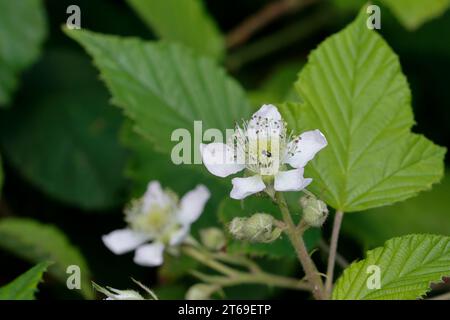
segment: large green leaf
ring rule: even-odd
[[[175,44],[147,42],[132,38],[123,38],[93,33],[88,31],[66,30],[67,34],[81,44],[92,56],[114,98],[114,103],[124,108],[127,115],[134,121],[136,130],[152,141],[159,151],[170,153],[174,144],[171,140],[172,131],[183,127],[193,132],[194,120],[202,120],[203,130],[210,128],[224,129],[233,127],[235,121],[248,117],[251,111],[244,92],[240,86],[209,58],[196,56],[192,51],[181,45]],[[194,144],[194,152],[198,153],[198,147]]]
[[[41,262],[26,272],[24,273],[8,284],[0,288],[0,300],[35,300],[35,292],[37,291],[37,287],[39,283],[42,279],[43,274],[52,263],[48,262]]]
[[[37,59],[41,45],[46,34],[46,25],[44,9],[41,0],[24,0],[18,1],[0,0],[0,107],[9,104],[11,100],[11,95],[16,89],[18,85],[18,77],[21,71],[29,66]]]
[[[431,283],[441,282],[443,277],[450,275],[450,237],[423,234],[421,235],[410,235],[391,239],[383,246],[367,252],[367,256],[364,260],[354,263],[344,271],[343,275],[339,278],[333,291],[333,299],[342,300],[376,300],[381,299],[406,300],[422,298],[429,290]],[[380,289],[368,289],[367,282],[371,275],[368,268],[373,265],[379,267],[380,273]]]
[[[366,28],[366,15],[363,11],[357,19],[342,31],[326,40],[310,55],[308,64],[303,68],[295,87],[304,103],[300,104],[289,103],[283,106],[282,111],[290,126],[298,132],[313,129],[319,129],[325,134],[329,144],[307,167],[307,175],[315,178],[311,188],[323,197],[327,203],[337,209],[345,211],[356,211],[380,206],[407,199],[428,188],[440,179],[443,173],[443,161],[445,149],[435,145],[422,136],[410,132],[414,122],[411,106],[411,94],[397,57],[379,34]]]
[[[249,197],[240,202],[226,197],[222,201],[218,211],[219,217],[226,229],[227,224],[235,217],[249,217],[254,214],[260,212],[268,213],[272,215],[277,219],[282,220],[281,214],[279,208],[268,198]],[[255,256],[266,256],[274,258],[291,257],[296,257],[295,251],[290,242],[287,236],[282,235],[279,239],[271,243],[253,243],[236,240],[229,238],[227,246],[227,250],[231,253],[243,253]],[[307,248],[312,249],[316,244],[320,237],[319,229],[314,228],[306,231],[304,238]],[[299,220],[299,215],[292,216],[295,220]],[[297,213],[300,208],[297,208]]]
[[[161,38],[182,43],[196,50],[198,53],[208,55],[217,59],[223,58],[224,52],[224,41],[217,27],[206,11],[201,0],[126,0],[130,5],[142,19]]]
[[[87,298],[93,298],[93,293],[90,282],[90,271],[85,260],[78,249],[69,242],[69,239],[60,230],[53,226],[40,223],[31,219],[23,218],[8,218],[0,220],[0,248],[7,250],[24,259],[34,263],[45,260],[52,261],[56,263],[49,269],[49,273],[62,283],[65,284],[69,274],[66,273],[68,266],[75,265],[79,267],[81,271],[81,293]]]
[[[100,209],[109,208],[121,203],[124,197],[123,192],[125,182],[122,174],[125,163],[125,151],[118,142],[119,129],[123,120],[120,112],[108,105],[108,92],[96,78],[95,69],[91,66],[87,57],[72,52],[52,50],[46,53],[41,62],[34,67],[27,83],[27,96],[18,96],[18,106],[2,114],[0,121],[0,141],[5,150],[5,155],[25,178],[44,192],[61,201],[87,209]],[[62,68],[71,74],[69,78],[66,73],[61,73]]]
[[[382,4],[384,4],[392,10],[392,11],[401,22],[405,26],[409,29],[416,29],[426,22],[443,14],[450,6],[450,0],[429,0],[425,1],[421,0],[380,0]]]
[[[348,215],[343,222],[343,231],[353,236],[366,246],[372,248],[381,245],[387,240],[394,237],[415,233],[422,233],[439,234],[450,236],[450,199],[448,196],[450,193],[450,175],[447,173],[442,182],[434,187],[431,191],[422,193],[416,197],[392,206],[387,206],[366,211],[364,214],[360,214]]]

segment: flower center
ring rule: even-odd
[[[236,126],[235,132],[232,140],[236,156],[239,163],[244,163],[247,169],[254,173],[264,176],[272,176],[279,172],[281,161],[285,152],[289,138],[286,134],[285,124],[280,120],[274,120],[266,118],[254,117],[248,122],[244,122],[243,128]]]

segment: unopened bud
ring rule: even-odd
[[[275,219],[271,215],[263,213],[257,213],[248,218],[234,218],[231,222],[229,226],[229,230],[233,237],[239,240],[247,241],[252,242],[261,242],[266,243],[271,242],[277,239],[280,235],[282,230],[274,225]]]
[[[313,196],[305,195],[300,200],[300,204],[303,209],[303,218],[305,222],[309,225],[313,227],[321,227],[327,218],[329,213],[328,209],[326,205],[323,201],[318,199]]]
[[[210,299],[212,294],[218,289],[217,286],[202,283],[198,283],[190,287],[187,292],[185,296],[186,300],[206,300]]]
[[[210,227],[212,228],[203,229],[200,231],[200,235],[201,241],[205,247],[211,250],[216,251],[220,250],[221,249],[225,246],[226,242],[225,236],[222,230],[218,228]]]

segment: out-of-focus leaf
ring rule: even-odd
[[[282,112],[289,125],[298,132],[319,128],[325,135],[329,144],[306,168],[306,175],[315,178],[311,188],[333,207],[346,212],[359,211],[389,204],[409,198],[421,191],[429,188],[442,177],[444,169],[443,162],[445,148],[437,146],[422,136],[411,132],[414,121],[410,104],[411,94],[397,57],[378,33],[367,28],[364,9],[355,21],[343,30],[324,41],[311,55],[308,63],[303,69],[295,86],[304,103],[299,104],[290,103],[282,107]]]
[[[52,263],[48,262],[41,262],[29,270],[18,277],[10,283],[0,288],[0,300],[34,300],[37,289],[39,282],[41,282],[43,274]]]
[[[410,300],[422,298],[430,289],[430,284],[441,282],[443,277],[450,275],[450,237],[423,234],[421,235],[410,235],[391,239],[383,246],[367,252],[367,257],[363,260],[350,265],[336,283],[332,296],[333,300]],[[379,267],[380,274],[380,289],[371,288],[367,285],[369,278],[374,276],[371,266]]]
[[[429,0],[425,1],[421,0],[380,0],[380,2],[390,8],[392,11],[405,27],[412,30],[416,29],[426,22],[434,18],[441,16],[450,6],[450,0]]]
[[[211,59],[197,56],[190,50],[183,46],[175,44],[145,42],[137,39],[104,35],[82,30],[66,30],[67,34],[81,44],[93,58],[113,96],[115,104],[121,106],[133,121],[137,132],[152,141],[157,149],[165,153],[171,153],[174,143],[170,141],[174,130],[184,128],[190,131],[192,136],[194,121],[201,120],[203,129],[216,128],[223,131],[227,128],[232,128],[235,122],[248,117],[251,111],[243,89],[231,78]],[[196,159],[200,159],[198,147],[200,141],[194,141],[193,148]]]
[[[1,195],[3,184],[4,176],[2,162],[1,155],[0,158],[0,195]]]
[[[275,69],[262,84],[258,89],[250,92],[249,97],[253,106],[257,108],[264,104],[277,104],[284,101],[299,101],[299,96],[295,93],[293,84],[297,78],[299,71],[303,66],[304,62],[295,61],[293,62],[285,63]]]
[[[39,79],[30,79],[30,89],[26,96],[19,100],[20,106],[7,111],[0,119],[1,142],[5,150],[6,156],[24,177],[47,194],[65,202],[87,209],[102,209],[114,206],[121,202],[123,198],[124,179],[122,175],[125,162],[125,152],[118,142],[122,118],[119,112],[108,105],[108,93],[96,78],[95,71],[84,57],[77,54],[63,51],[51,51],[34,70]],[[66,73],[60,73],[64,69]]]
[[[55,264],[49,268],[49,273],[65,285],[69,275],[66,272],[68,267],[72,265],[78,266],[81,271],[81,292],[85,298],[93,298],[93,293],[90,282],[90,272],[85,260],[78,249],[71,244],[65,234],[54,226],[40,223],[34,220],[25,218],[7,218],[0,220],[0,247],[11,252],[21,258],[34,263],[45,260],[54,262]]]
[[[396,236],[401,236],[413,233],[424,233],[450,235],[450,176],[448,173],[444,178],[441,184],[435,185],[431,191],[422,193],[416,197],[400,203],[390,206],[368,210],[363,214],[347,215],[343,223],[343,231],[355,237],[366,246],[371,248],[377,246],[382,245],[386,240]]]
[[[201,0],[126,0],[147,25],[161,38],[182,43],[197,51],[198,53],[207,55],[217,59],[223,58],[225,48],[223,38],[215,23],[210,17],[206,11]]]
[[[261,212],[271,214],[277,219],[282,220],[281,214],[277,206],[273,204],[271,200],[267,198],[251,197],[245,199],[241,201],[237,201],[227,197],[222,200],[218,211],[218,215],[225,228],[232,219],[236,217],[249,217],[255,213]],[[274,258],[291,257],[296,257],[295,252],[288,238],[283,235],[278,239],[271,243],[251,243],[232,239],[230,235],[226,249],[232,253],[243,253],[255,256],[266,256]],[[308,248],[312,249],[320,238],[320,233],[318,229],[314,228],[305,231],[304,239]],[[299,216],[293,216],[294,219],[298,220]]]
[[[17,89],[18,83],[18,77],[21,71],[31,65],[37,58],[39,54],[41,45],[46,35],[46,25],[44,9],[41,0],[24,0],[18,1],[0,0],[0,107],[9,104],[11,100],[11,94]]]

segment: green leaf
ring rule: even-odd
[[[5,150],[5,155],[25,178],[47,194],[61,201],[87,209],[103,209],[115,206],[122,202],[125,182],[122,175],[125,163],[125,151],[118,142],[119,129],[122,123],[120,112],[108,105],[108,93],[96,77],[95,69],[89,64],[89,60],[82,55],[66,51],[53,50],[48,52],[42,61],[31,72],[27,86],[27,96],[17,98],[20,105],[4,113],[0,120],[0,141]],[[69,73],[60,73],[63,68]]]
[[[43,274],[52,263],[50,262],[41,262],[26,272],[24,273],[8,284],[0,288],[0,300],[34,300],[37,289],[39,282],[41,282]]]
[[[410,235],[391,239],[383,246],[367,252],[367,257],[363,260],[350,265],[336,283],[332,297],[335,300],[409,300],[422,298],[430,289],[430,284],[441,282],[443,277],[450,275],[450,238],[442,236],[421,234],[423,235]],[[380,271],[380,289],[368,289],[367,282],[372,273],[367,273],[368,267],[373,265],[378,266]]]
[[[46,25],[44,9],[41,0],[24,0],[18,1],[0,0],[0,107],[9,104],[11,100],[11,94],[18,88],[18,77],[20,72],[32,64],[38,57],[42,43],[46,35]]]
[[[237,201],[226,197],[222,201],[219,207],[218,212],[219,218],[226,228],[227,224],[235,217],[249,217],[255,213],[262,212],[273,215],[277,220],[282,220],[281,214],[278,207],[273,204],[271,200],[267,198],[250,197],[241,201]],[[229,235],[227,247],[228,252],[237,254],[241,253],[250,254],[254,256],[266,256],[274,258],[291,257],[296,257],[295,252],[287,236],[282,235],[280,238],[271,243],[253,243],[236,240]],[[320,234],[319,229],[313,228],[305,231],[304,239],[308,248],[312,249],[320,238]],[[299,220],[299,215],[292,217],[296,220]],[[297,207],[297,212],[300,210]]]
[[[67,34],[81,44],[93,58],[114,98],[114,103],[125,109],[125,113],[133,120],[138,133],[151,140],[159,151],[170,153],[174,144],[170,139],[173,131],[182,127],[192,131],[195,120],[202,120],[203,130],[214,128],[224,130],[233,126],[234,122],[249,116],[251,111],[244,92],[240,86],[209,58],[200,57],[181,45],[175,44],[145,42],[138,39],[103,35],[81,30],[66,31]],[[199,158],[198,147],[194,140],[194,151]]]
[[[34,263],[45,260],[52,261],[56,263],[49,269],[49,273],[65,285],[69,274],[66,273],[67,267],[73,265],[79,266],[81,273],[81,293],[87,298],[93,298],[93,294],[90,283],[90,272],[85,260],[78,249],[70,243],[68,238],[58,229],[54,226],[40,223],[31,219],[23,218],[8,218],[0,220],[0,247],[13,253],[23,259]]]
[[[442,182],[434,187],[431,191],[422,193],[416,197],[394,205],[369,210],[362,214],[349,215],[344,219],[343,228],[344,232],[353,236],[366,246],[370,248],[381,245],[388,239],[396,236],[400,236],[412,233],[424,233],[450,235],[450,221],[449,217],[450,207],[450,175],[448,172]]]
[[[216,25],[207,13],[201,0],[167,0],[163,1],[157,0],[126,0],[141,18],[160,38],[185,44],[200,53],[219,59],[223,58],[225,49],[224,40]]]
[[[414,122],[411,105],[411,96],[406,79],[402,73],[398,58],[378,33],[366,27],[366,15],[363,11],[356,20],[342,31],[324,41],[311,55],[308,63],[303,69],[296,84],[296,88],[304,104],[284,104],[282,111],[289,125],[297,132],[319,128],[325,135],[329,144],[306,168],[306,175],[315,178],[311,188],[329,204],[335,208],[346,212],[363,210],[388,204],[407,199],[428,188],[442,177],[445,148],[438,147],[422,136],[410,132]]]
[[[420,0],[382,0],[381,3],[389,7],[392,11],[405,27],[412,30],[416,29],[426,22],[434,18],[441,16],[450,6],[450,0],[430,0],[426,1]]]

